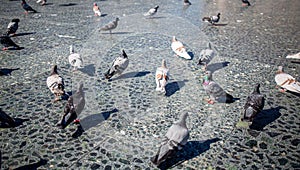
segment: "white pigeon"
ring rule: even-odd
[[[150,9],[147,13],[144,14],[144,16],[150,16],[151,17],[156,14],[159,7],[160,6],[155,6],[155,7]]]
[[[198,60],[198,65],[204,65],[204,68],[202,69],[206,70],[208,63],[212,60],[215,55],[215,54],[211,47],[210,43],[208,43],[208,48],[201,51],[200,53],[199,62]]]
[[[299,53],[287,55],[286,58],[296,59],[300,59],[300,51]]]
[[[176,53],[176,55],[184,58],[190,60],[191,58],[191,57],[187,52],[184,46],[183,47],[183,43],[177,40],[175,36],[173,36],[171,46],[172,50]]]
[[[48,0],[37,0],[36,3],[39,3],[41,5],[45,5],[47,1]]]
[[[163,92],[161,93],[166,93],[165,87],[168,81],[169,77],[169,70],[166,66],[166,61],[164,60],[162,60],[162,66],[157,68],[156,71],[155,77],[156,83],[156,91]]]
[[[73,69],[73,71],[75,71],[79,68],[83,68],[83,61],[80,55],[80,54],[74,52],[74,49],[72,44],[70,47],[70,55],[68,56],[69,64],[70,62],[71,66],[75,67]]]
[[[116,58],[114,60],[112,65],[109,69],[105,74],[105,78],[108,79],[109,79],[113,76],[117,74],[121,75],[123,71],[128,67],[129,61],[128,57],[124,50],[122,50],[122,54]]]
[[[280,66],[279,65],[278,70],[275,76],[275,81],[277,85],[278,86],[282,88],[281,91],[281,92],[285,92],[286,90],[297,93],[300,93],[300,82],[297,81],[294,77],[289,74],[285,73],[282,66]]]
[[[96,4],[98,3],[94,3],[93,8],[93,9],[95,16],[101,16],[101,14],[102,16],[101,11],[98,5]]]
[[[65,94],[64,87],[64,81],[62,77],[58,74],[57,69],[57,65],[54,65],[51,72],[50,76],[48,77],[46,82],[47,84],[47,86],[50,90],[55,96],[54,102],[61,100],[61,97]]]
[[[151,162],[158,166],[163,162],[168,159],[173,157],[176,153],[177,151],[182,149],[187,142],[189,138],[189,131],[186,124],[186,120],[188,116],[188,113],[182,113],[180,117],[179,121],[174,123],[168,130],[156,155],[151,158]]]

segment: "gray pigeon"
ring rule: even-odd
[[[198,60],[198,65],[204,65],[204,68],[202,69],[206,70],[208,63],[212,60],[215,55],[215,54],[211,47],[210,43],[208,43],[208,48],[201,51],[200,53],[199,62]]]
[[[5,34],[4,34],[0,36],[0,43],[5,47],[1,50],[8,50],[8,48],[12,46],[13,47],[15,48],[13,49],[21,49],[23,48],[19,46],[11,40],[9,36]]]
[[[14,36],[18,28],[18,23],[21,21],[17,18],[14,19],[13,18],[9,24],[8,23],[7,29],[7,33],[6,31],[7,35],[13,34]]]
[[[222,14],[218,13],[217,16],[215,16],[203,17],[202,20],[203,21],[211,23],[213,25],[218,22],[219,22],[220,18],[220,15]]]
[[[144,14],[144,16],[150,16],[151,17],[157,13],[159,6],[155,6],[155,7],[150,9],[147,13]]]
[[[261,112],[264,106],[265,101],[264,97],[260,92],[259,87],[260,89],[260,84],[257,84],[254,90],[247,98],[247,100],[244,106],[243,112],[243,116],[241,120],[243,121],[247,121],[252,122],[256,115]]]
[[[78,90],[71,96],[69,98],[64,109],[64,114],[59,125],[60,125],[63,130],[67,126],[74,121],[76,123],[80,122],[79,121],[79,119],[76,119],[83,110],[85,105],[85,96],[83,90],[83,83],[80,83],[78,87]]]
[[[21,4],[24,10],[25,10],[25,14],[28,14],[29,10],[30,11],[34,13],[37,13],[37,11],[32,8],[32,7],[27,4],[25,0],[22,0]]]
[[[114,60],[112,65],[107,72],[106,74],[105,72],[105,77],[106,79],[110,79],[113,76],[117,74],[120,74],[128,67],[129,61],[128,57],[124,50],[122,50],[122,54],[120,54],[120,56],[115,59]]]
[[[118,24],[119,18],[114,19],[116,20],[110,22],[102,27],[101,27],[99,31],[109,31],[111,35],[112,32],[111,31],[116,28]]]
[[[151,158],[151,162],[158,166],[167,159],[172,158],[177,151],[182,149],[187,142],[189,138],[189,131],[186,125],[186,120],[188,116],[188,113],[182,113],[180,117],[179,121],[173,124],[168,130],[156,155]]]
[[[217,83],[212,80],[212,75],[211,71],[206,71],[205,76],[203,80],[203,81],[202,85],[207,94],[211,97],[210,98],[208,101],[209,104],[214,104],[215,100],[216,101],[223,103],[232,103],[234,100],[233,96],[225,92]]]

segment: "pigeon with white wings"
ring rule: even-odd
[[[203,17],[202,20],[203,21],[211,23],[213,25],[218,22],[219,22],[220,18],[220,15],[222,14],[218,13],[217,16],[215,16]]]
[[[98,3],[94,3],[93,6],[94,15],[97,16],[101,16],[101,14],[102,16],[101,11],[98,5],[96,4]]]
[[[156,71],[155,77],[156,83],[156,91],[158,91],[162,93],[166,93],[166,89],[165,88],[169,78],[169,70],[166,65],[166,61],[164,60],[162,60],[162,66],[157,68]]]
[[[177,56],[184,58],[188,60],[192,59],[191,58],[191,57],[186,50],[182,42],[178,41],[175,36],[173,36],[171,46],[172,50],[174,51]]]
[[[157,13],[159,6],[155,6],[155,7],[150,9],[147,13],[144,14],[144,16],[148,16],[151,17]]]
[[[281,88],[281,92],[289,91],[297,93],[300,93],[300,82],[297,81],[294,77],[289,74],[285,73],[282,66],[280,66],[279,65],[278,70],[275,76],[275,81],[278,87],[279,86]]]
[[[48,77],[46,82],[47,84],[47,86],[50,90],[55,96],[54,102],[61,100],[61,98],[65,95],[64,84],[64,79],[58,74],[57,69],[57,65],[54,65],[51,72],[50,76]]]
[[[215,55],[215,54],[211,47],[210,43],[208,43],[208,47],[207,49],[203,49],[200,53],[199,62],[198,60],[198,65],[204,65],[204,68],[202,69],[206,70],[208,63],[212,60]]]
[[[70,47],[70,55],[68,57],[69,62],[71,65],[72,67],[73,65],[73,71],[75,71],[79,68],[83,68],[83,61],[80,54],[79,53],[75,53],[74,50],[74,48],[72,44]]]
[[[118,75],[122,74],[123,71],[128,67],[129,61],[128,57],[124,50],[122,50],[122,54],[116,58],[114,60],[112,65],[109,69],[105,74],[105,78],[108,79],[109,79],[115,75],[118,74],[120,74]]]

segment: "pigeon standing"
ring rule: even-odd
[[[188,60],[192,59],[191,58],[191,57],[187,52],[182,42],[178,41],[175,36],[173,36],[171,46],[172,50],[174,51],[176,55],[184,58]]]
[[[85,96],[83,90],[83,83],[80,83],[77,90],[73,95],[69,97],[68,101],[65,106],[64,110],[64,114],[60,122],[59,126],[63,129],[73,122],[75,123],[79,123],[80,122],[77,118],[82,111],[83,111],[85,104]]]
[[[156,83],[156,91],[163,92],[161,93],[166,93],[166,91],[165,87],[169,78],[169,70],[166,66],[166,61],[164,60],[162,60],[162,66],[157,68],[156,71],[155,77]]]
[[[16,123],[15,125],[15,120],[8,115],[0,108],[0,123],[2,128],[2,126],[15,127]]]
[[[286,58],[296,59],[300,59],[300,52],[297,52],[299,53],[287,55]]]
[[[214,104],[216,100],[217,101],[223,103],[232,103],[234,100],[233,96],[227,93],[221,88],[219,84],[218,84],[212,80],[212,75],[211,71],[206,71],[204,79],[202,85],[205,91],[210,97],[208,100],[209,105],[210,104]]]
[[[243,6],[251,6],[250,2],[247,0],[242,0]]]
[[[211,47],[211,45],[212,44],[208,43],[208,48],[201,51],[200,53],[199,62],[198,60],[198,65],[204,65],[204,68],[202,69],[206,70],[208,64],[213,58],[215,54]]]
[[[70,54],[68,58],[69,62],[71,65],[71,66],[75,67],[73,69],[73,71],[75,71],[79,68],[83,68],[83,61],[80,55],[80,54],[74,52],[74,49],[72,44],[70,47]]]
[[[5,34],[4,34],[0,36],[0,43],[5,47],[1,50],[8,50],[8,48],[12,46],[14,49],[21,49],[21,47],[17,45],[17,44],[13,42],[9,36]]]
[[[55,96],[54,102],[61,100],[61,99],[65,94],[64,85],[64,81],[62,77],[58,74],[57,69],[57,65],[54,65],[51,72],[50,76],[48,77],[46,82],[48,87],[50,90]]]
[[[218,22],[219,22],[220,18],[220,15],[222,14],[218,13],[217,16],[215,16],[203,17],[202,20],[203,21],[211,23],[213,25]]]
[[[144,14],[144,16],[150,16],[151,17],[156,14],[159,7],[160,6],[155,6],[155,7],[150,9],[147,13]]]
[[[112,21],[100,28],[100,31],[109,31],[111,35],[112,32],[111,31],[116,28],[118,24],[119,18],[117,18],[113,21]]]
[[[243,112],[243,116],[241,120],[244,121],[252,122],[256,115],[261,112],[264,106],[265,101],[264,97],[260,92],[259,87],[260,89],[260,84],[257,84],[253,92],[247,98],[246,102],[244,106]]]
[[[44,5],[46,4],[47,0],[37,0],[36,3],[38,3],[43,6]]]
[[[122,50],[122,54],[118,57],[115,59],[114,60],[112,65],[107,72],[106,74],[105,72],[105,77],[106,79],[110,79],[113,76],[117,74],[119,74],[119,75],[128,67],[129,61],[128,57],[124,50]]]
[[[7,29],[7,33],[6,31],[7,35],[13,34],[14,36],[18,28],[18,23],[21,21],[17,18],[14,19],[13,18],[9,24],[8,23]]]
[[[280,66],[279,65],[278,70],[275,76],[275,81],[277,85],[278,86],[282,89],[280,89],[281,92],[285,92],[286,90],[297,93],[300,93],[300,82],[297,81],[294,77],[289,74],[285,73],[282,66]]]
[[[191,3],[189,0],[184,0],[183,2],[184,6],[188,6],[192,4]]]
[[[25,14],[28,14],[29,11],[32,12],[36,13],[37,11],[32,8],[32,7],[27,4],[25,0],[22,0],[21,4],[24,10],[25,10]]]
[[[101,11],[98,5],[96,4],[98,3],[94,3],[93,6],[94,15],[97,16],[101,16]]]
[[[188,113],[182,113],[180,117],[179,121],[174,123],[168,130],[156,155],[151,158],[151,162],[158,166],[166,160],[170,158],[175,155],[177,151],[182,149],[187,142],[189,138],[189,131],[186,124],[186,120],[188,116]]]

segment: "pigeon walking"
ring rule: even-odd
[[[213,25],[218,22],[219,22],[220,18],[220,15],[222,14],[218,13],[217,16],[215,16],[203,17],[202,20],[203,21],[211,23]]]
[[[65,96],[64,83],[64,79],[58,74],[57,69],[57,65],[54,65],[51,72],[50,76],[48,77],[46,82],[47,84],[47,86],[50,90],[55,96],[54,102],[61,100],[64,94]]]
[[[166,65],[166,61],[164,60],[162,60],[162,66],[157,68],[156,71],[155,77],[156,83],[156,91],[158,91],[162,93],[166,93],[166,91],[165,87],[168,81],[169,77],[169,70]]]
[[[71,65],[72,67],[73,65],[73,71],[75,71],[79,68],[83,68],[83,61],[80,55],[80,54],[74,52],[74,49],[72,44],[70,47],[70,54],[68,58],[69,62]]]
[[[116,28],[118,24],[119,18],[117,18],[113,21],[112,21],[100,28],[100,31],[109,31],[111,35],[113,29],[115,29]]]
[[[155,7],[150,9],[147,13],[144,14],[144,16],[148,16],[151,17],[157,13],[159,6],[155,6]]]
[[[115,58],[112,65],[107,72],[106,74],[105,72],[105,77],[106,79],[110,79],[113,76],[117,74],[119,74],[119,75],[128,67],[129,61],[128,57],[124,50],[122,50],[122,53],[119,57]]]
[[[17,45],[17,44],[13,42],[9,36],[5,34],[4,34],[0,36],[0,42],[4,47],[2,50],[4,51],[9,49],[9,47],[14,47],[12,48],[19,50],[17,49],[21,49],[21,47]]]
[[[243,6],[251,6],[250,2],[247,0],[242,0]]]
[[[98,5],[96,4],[98,3],[94,3],[93,6],[94,15],[97,16],[101,16],[101,14],[102,16],[101,11]]]
[[[35,2],[43,6],[44,5],[46,4],[47,0],[38,0]]]
[[[184,6],[188,6],[192,4],[191,3],[189,0],[184,0],[183,2]]]
[[[183,43],[178,40],[177,40],[175,36],[173,36],[171,46],[172,50],[174,51],[177,56],[184,58],[188,60],[190,60],[192,58],[187,52],[183,44]]]
[[[84,108],[85,104],[85,96],[83,90],[83,83],[79,83],[77,91],[71,96],[69,97],[64,109],[64,114],[59,124],[59,126],[63,129],[73,122],[75,123],[79,123],[80,121],[80,120],[76,118],[81,114]]]
[[[244,106],[243,112],[243,116],[241,120],[244,121],[252,122],[256,115],[261,112],[264,106],[265,102],[264,95],[261,94],[259,88],[260,88],[260,84],[257,84],[254,90],[247,98],[246,102]]]
[[[200,53],[199,62],[198,60],[198,65],[204,65],[204,68],[202,68],[206,71],[207,66],[210,61],[212,60],[215,55],[215,54],[211,47],[210,43],[208,43],[208,48],[201,51]]]
[[[210,104],[214,104],[216,100],[217,101],[223,103],[232,103],[234,100],[233,96],[227,93],[221,88],[219,84],[218,84],[212,80],[212,75],[211,71],[206,71],[205,76],[203,80],[203,81],[202,85],[205,91],[209,96],[208,103]]]
[[[188,116],[188,113],[182,113],[180,117],[179,121],[174,123],[168,130],[156,155],[151,158],[151,162],[158,166],[159,166],[165,161],[175,155],[177,151],[181,150],[187,142],[189,138],[189,131],[186,124],[186,120]]]
[[[275,81],[278,87],[279,86],[281,88],[281,92],[289,91],[297,93],[300,93],[300,82],[297,81],[294,77],[289,74],[285,73],[282,66],[280,66],[279,65],[278,70],[275,76]]]
[[[7,29],[7,33],[6,31],[7,35],[13,34],[14,36],[15,34],[18,29],[18,23],[21,21],[17,18],[14,19],[13,18],[9,24],[8,23]]]
[[[32,12],[36,13],[37,11],[32,8],[32,7],[27,4],[25,0],[22,0],[21,4],[24,10],[25,10],[25,14],[28,14],[28,12]]]

